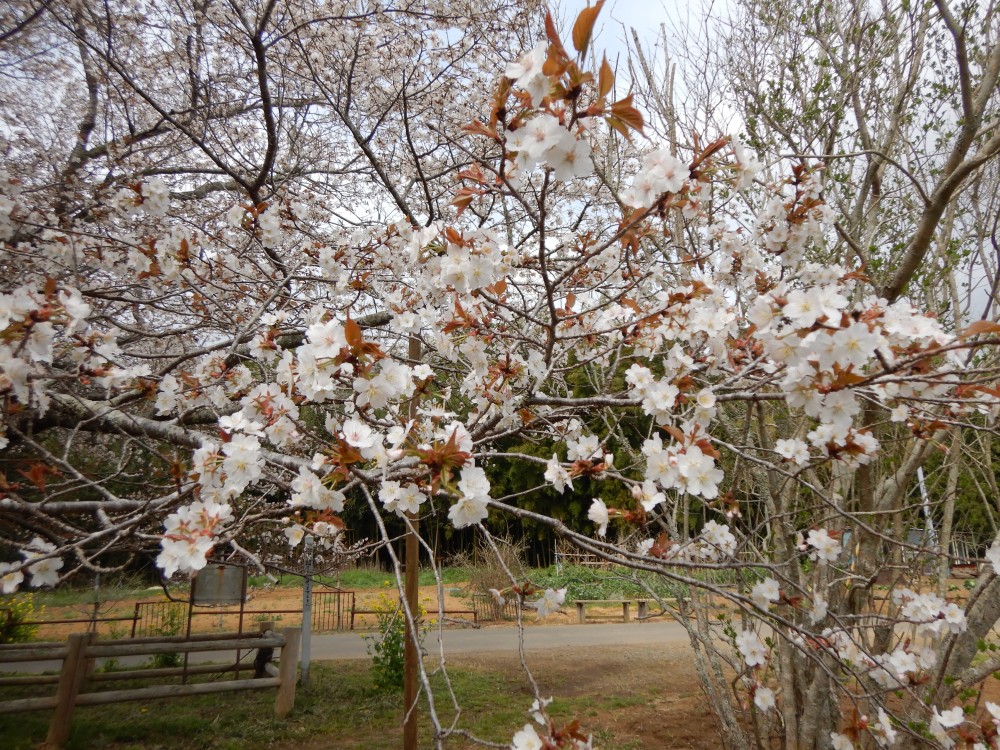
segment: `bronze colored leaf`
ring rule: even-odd
[[[959,332],[958,337],[963,339],[983,333],[996,333],[1000,332],[1000,324],[992,321],[982,320],[973,323],[967,328]]]
[[[580,53],[581,59],[584,55],[591,39],[595,23],[605,0],[598,0],[595,6],[588,7],[581,11],[574,25],[572,33],[573,42],[575,49]]]
[[[642,114],[632,105],[633,95],[629,94],[621,100],[613,104],[611,108],[611,113],[630,128],[641,133],[644,125]]]
[[[604,98],[611,90],[615,77],[605,55],[602,61],[599,73],[599,84],[598,91],[599,97]]]
[[[684,442],[684,433],[680,429],[675,426],[671,425],[667,425],[662,427],[665,431],[671,435],[677,442],[683,444]]]
[[[349,346],[353,348],[359,348],[363,346],[364,342],[363,335],[360,326],[352,319],[348,316],[345,326],[345,337]]]

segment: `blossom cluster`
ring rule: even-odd
[[[231,505],[217,503],[209,500],[196,502],[182,507],[167,517],[164,523],[166,531],[161,544],[162,550],[157,559],[157,564],[168,578],[176,572],[195,573],[207,564],[207,557],[217,542],[218,537],[233,518]]]
[[[507,141],[507,147],[518,156],[515,162],[517,169],[527,173],[540,164],[550,168],[555,179],[565,181],[590,175],[592,171],[592,165],[590,161],[590,147],[587,139],[574,137],[554,116],[542,113],[530,120],[517,130],[510,132]]]
[[[674,489],[708,499],[716,498],[719,493],[719,483],[724,479],[724,473],[717,466],[714,456],[707,453],[697,444],[682,446],[674,442],[665,447],[659,435],[655,435],[643,443],[642,452],[647,456],[646,478],[664,489]]]
[[[30,576],[30,586],[35,587],[53,586],[59,581],[60,571],[63,566],[63,559],[57,553],[57,548],[54,544],[36,536],[20,551],[25,564],[7,563],[0,563],[0,591],[5,594],[15,593],[24,580],[24,568]]]
[[[689,168],[668,149],[662,148],[649,153],[643,157],[640,169],[633,177],[631,186],[623,193],[623,201],[634,208],[648,208],[654,205],[664,193],[678,193],[682,191],[689,177]]]

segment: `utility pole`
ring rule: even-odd
[[[419,516],[415,513],[408,513],[405,540],[405,575],[404,590],[406,605],[411,617],[406,619],[406,633],[404,653],[404,694],[403,705],[404,709],[403,746],[404,750],[418,750],[417,736],[418,661],[419,657],[419,598],[418,593],[419,571]],[[414,333],[409,336],[408,355],[411,365],[420,360],[421,354],[420,340]],[[416,419],[417,398],[415,394],[408,405],[409,419]]]

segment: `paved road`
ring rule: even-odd
[[[534,626],[525,628],[525,647],[528,652],[556,649],[585,648],[625,645],[659,645],[669,648],[686,647],[689,639],[683,628],[673,621],[657,622],[651,621],[640,623],[612,623],[604,624]],[[502,652],[517,653],[517,629],[513,627],[485,627],[480,629],[447,629],[444,634],[445,654],[452,655],[487,652]],[[332,634],[314,635],[312,639],[312,660],[359,659],[369,658],[362,632],[349,632]],[[58,670],[62,662],[31,662],[9,666],[21,673],[38,673]],[[192,662],[225,662],[232,660],[233,652],[203,652],[190,655]],[[430,632],[426,638],[424,648],[432,656],[439,653],[440,641],[436,632]],[[120,658],[122,664],[143,664],[149,657]]]
[[[525,647],[527,651],[549,650],[556,648],[580,648],[625,645],[659,644],[672,647],[689,644],[686,631],[674,621],[664,622],[622,623],[525,627]],[[446,654],[507,651],[514,653],[517,647],[517,629],[513,627],[492,627],[478,629],[446,630],[444,636]],[[357,632],[313,636],[312,655],[313,659],[345,659],[368,658],[363,638]],[[436,632],[431,632],[425,640],[425,650],[432,655],[438,653],[440,641]]]

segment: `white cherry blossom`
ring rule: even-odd
[[[511,746],[511,750],[544,750],[545,746],[532,724],[525,724],[523,728],[514,734]]]
[[[546,463],[546,469],[544,475],[545,480],[553,485],[559,493],[563,493],[567,487],[572,490],[573,488],[571,475],[560,463],[556,454],[553,454],[552,459]]]
[[[758,709],[767,713],[776,707],[776,699],[773,690],[765,686],[757,686],[754,691],[754,703]]]
[[[778,582],[775,579],[768,577],[754,585],[751,592],[751,598],[757,606],[764,610],[768,609],[770,603],[777,602],[780,597],[780,590]]]
[[[994,541],[985,554],[985,558],[992,567],[995,575],[1000,575],[1000,541]]]
[[[839,541],[830,535],[826,528],[810,529],[806,542],[811,547],[810,558],[817,560],[821,563],[834,562],[838,559],[842,551],[842,547]]]
[[[754,667],[765,664],[767,660],[767,648],[755,632],[748,630],[743,630],[736,637],[736,646],[742,655],[747,666]]]
[[[539,618],[543,618],[550,614],[559,610],[565,600],[566,588],[556,590],[549,588],[545,589],[541,597],[533,603]]]
[[[18,566],[12,563],[0,563],[0,590],[4,594],[12,594],[16,592],[24,580],[24,576]]]
[[[588,514],[588,519],[597,525],[597,534],[601,537],[606,537],[607,529],[610,520],[609,511],[604,501],[599,498],[593,498]]]

